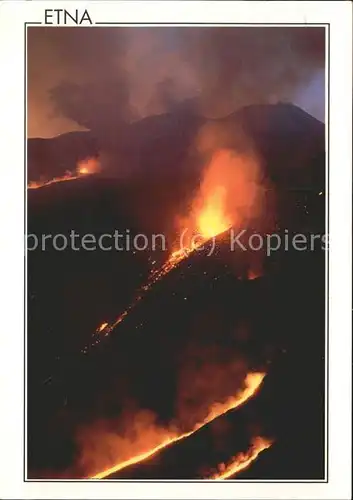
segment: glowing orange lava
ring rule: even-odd
[[[201,208],[200,211],[193,215],[196,222],[196,229],[193,233],[188,243],[173,251],[167,261],[159,268],[152,271],[146,283],[143,285],[131,304],[110,325],[106,325],[99,332],[104,330],[105,336],[109,335],[112,330],[123,321],[126,317],[154,284],[166,275],[182,261],[188,257],[206,243],[212,238],[225,231],[230,227],[230,220],[224,215],[223,196],[223,190],[219,189],[214,191]]]
[[[270,440],[260,437],[256,437],[252,442],[251,447],[248,451],[244,453],[240,453],[233,457],[229,464],[225,464],[223,463],[218,466],[218,472],[206,479],[225,480],[246,469],[258,457],[261,452],[269,448],[273,444]]]
[[[109,323],[105,322],[103,323],[97,328],[97,332],[100,333],[109,325],[107,324]]]
[[[262,274],[258,271],[253,270],[255,269],[250,269],[248,272],[247,278],[249,281],[254,280],[262,276]]]
[[[79,178],[82,175],[77,175],[70,173],[72,172],[68,172],[63,176],[59,177],[55,177],[49,180],[43,181],[33,181],[28,184],[28,189],[36,189],[40,188],[45,187],[52,184],[62,182],[74,180]]]
[[[175,268],[180,262],[202,247],[208,241],[224,232],[231,227],[231,219],[226,215],[225,206],[225,188],[220,185],[210,192],[208,196],[200,202],[199,198],[195,203],[195,206],[192,210],[190,216],[183,222],[185,226],[182,233],[189,232],[189,236],[188,241],[180,241],[178,247],[171,254],[169,258],[161,268],[153,272],[150,277],[149,284],[143,288],[148,289],[152,284]]]
[[[75,180],[81,177],[95,173],[100,172],[100,164],[98,158],[87,158],[83,160],[79,160],[77,164],[75,172],[68,171],[62,176],[53,178],[48,180],[38,181],[33,181],[28,184],[28,189],[36,189],[44,187],[56,183],[70,181]]]
[[[151,449],[146,450],[139,454],[100,472],[91,477],[91,479],[102,479],[129,466],[140,462],[154,455],[166,447],[191,435],[205,425],[209,423],[218,417],[240,406],[256,394],[265,376],[265,373],[256,372],[247,374],[245,381],[245,388],[236,395],[230,398],[225,403],[216,403],[211,406],[207,416],[203,421],[196,424],[190,432],[178,434],[174,431],[170,431],[166,430],[164,438],[162,442]]]
[[[258,176],[259,168],[258,163],[254,158],[240,156],[229,150],[219,150],[212,158],[204,173],[199,189],[192,203],[187,217],[179,221],[180,237],[168,259],[161,267],[152,271],[147,281],[141,288],[132,302],[113,322],[104,329],[105,336],[109,335],[115,327],[123,322],[126,317],[142,299],[152,286],[197,250],[201,250],[204,245],[213,238],[223,233],[235,225],[239,224],[244,214],[248,214],[257,206],[258,190]],[[251,271],[248,277],[253,280],[256,276]]]
[[[225,212],[225,203],[226,189],[222,186],[218,186],[210,195],[206,200],[204,205],[197,216],[197,229],[203,239],[206,240],[215,236],[227,230],[231,225],[231,221]]]
[[[79,161],[78,161],[77,165],[76,170],[79,175],[87,175],[99,172],[101,168],[100,165],[98,158],[92,157],[81,160]]]

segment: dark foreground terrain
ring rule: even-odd
[[[210,257],[204,251],[191,255],[151,288],[126,319],[106,337],[93,333],[104,322],[111,322],[130,304],[154,267],[169,257],[165,252],[97,251],[31,251],[28,255],[28,477],[87,477],[104,469],[115,449],[133,450],[154,429],[165,429],[176,419],[184,431],[211,404],[238,392],[248,371],[261,371],[267,374],[257,395],[240,408],[223,415],[188,438],[165,449],[156,456],[114,474],[109,478],[186,479],[209,477],[221,462],[227,462],[238,452],[246,450],[254,434],[271,438],[273,443],[238,479],[320,479],[324,477],[325,351],[325,255],[318,241],[313,251],[282,250],[265,259],[262,274],[250,280],[246,279],[252,260],[251,253],[230,252],[227,234],[217,238],[217,251]],[[114,174],[112,163],[102,174],[28,191],[28,232],[38,234],[111,233],[115,230],[172,235],[174,216],[186,209],[200,180],[200,159],[189,151],[202,119],[183,113],[145,119],[127,129],[124,144],[109,152],[126,166],[130,161],[135,175],[123,177]],[[227,132],[217,146],[240,148],[245,136],[263,160],[265,176],[273,183],[277,230],[323,234],[325,230],[325,161],[323,124],[291,105],[246,108],[220,122]],[[100,147],[88,131],[86,135],[61,137],[68,164],[73,165],[78,158],[96,154]],[[35,171],[43,169],[38,158],[53,164],[57,138],[42,148],[38,141],[29,143],[29,179],[35,179]],[[55,176],[61,173],[59,164],[53,165]]]

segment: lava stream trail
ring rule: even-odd
[[[39,181],[32,181],[28,183],[27,188],[30,189],[38,189],[57,183],[75,180],[92,174],[97,173],[101,170],[100,165],[97,159],[93,157],[88,157],[77,161],[76,169],[73,171],[66,171],[64,175],[47,180]]]
[[[196,250],[196,246],[191,249],[183,249],[179,251],[172,253],[168,260],[159,268],[151,272],[146,284],[142,286],[140,290],[134,299],[124,312],[119,315],[113,323],[109,324],[102,328],[102,324],[95,333],[103,332],[107,335],[119,324],[120,324],[131,311],[144,296],[146,292],[148,292],[154,284],[165,276],[173,269],[183,260]]]
[[[56,183],[70,181],[78,179],[87,175],[88,174],[75,174],[67,173],[66,175],[59,177],[55,177],[49,180],[40,182],[40,181],[30,181],[27,187],[29,189],[37,189],[45,187]]]
[[[177,442],[190,436],[203,427],[222,415],[242,405],[257,393],[261,385],[266,374],[259,372],[254,372],[247,375],[244,382],[245,388],[236,395],[230,398],[225,403],[216,403],[212,405],[207,416],[203,421],[196,424],[191,431],[182,434],[178,434],[174,431],[166,432],[166,437],[160,444],[133,457],[104,470],[90,477],[90,479],[102,479],[127,467],[138,463],[149,458],[173,443]]]
[[[242,452],[234,456],[228,464],[223,463],[218,466],[218,471],[213,475],[204,479],[223,480],[228,479],[249,467],[251,463],[255,461],[261,452],[267,449],[272,445],[272,441],[265,438],[259,436],[253,439],[251,445],[250,449],[246,452]]]
[[[230,229],[230,228],[222,231],[213,237],[200,240],[191,246],[182,248],[173,252],[165,263],[159,268],[152,271],[145,285],[142,286],[133,300],[127,308],[118,316],[114,322],[110,323],[105,322],[102,324],[95,330],[94,335],[101,335],[108,336],[115,327],[119,325],[144,297],[145,295],[152,287],[156,283],[179,265],[179,263],[186,259],[197,250],[208,243],[216,236]],[[87,352],[88,346],[86,346],[81,352]],[[93,345],[99,341],[97,341],[90,345]]]

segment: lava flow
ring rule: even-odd
[[[91,479],[102,479],[127,467],[143,461],[159,452],[161,450],[172,444],[190,436],[201,428],[225,413],[238,407],[244,403],[256,394],[265,376],[265,373],[256,372],[247,374],[245,381],[245,388],[236,395],[230,398],[225,403],[216,403],[212,405],[206,417],[203,421],[196,424],[191,431],[180,434],[173,432],[166,431],[165,439],[158,445],[139,454],[129,459],[119,463],[92,476]]]
[[[55,183],[69,181],[77,179],[82,176],[81,175],[77,175],[70,172],[68,172],[63,176],[59,177],[55,177],[49,180],[43,181],[33,181],[29,182],[28,186],[28,189],[37,189],[48,186]]]
[[[128,308],[119,315],[114,322],[109,325],[105,323],[98,328],[95,333],[100,334],[109,335],[116,326],[120,324],[153,285],[171,271],[182,261],[187,258],[194,252],[201,249],[208,241],[229,229],[232,225],[232,219],[227,212],[226,201],[227,192],[224,183],[228,179],[224,178],[223,183],[219,181],[211,185],[208,179],[214,176],[215,169],[220,168],[222,163],[229,161],[228,152],[219,152],[212,160],[207,170],[199,192],[192,204],[190,213],[186,219],[179,222],[182,228],[180,241],[175,245],[176,249],[171,254],[166,262],[159,268],[152,271],[147,281],[142,287]],[[87,347],[81,351],[86,352]],[[186,242],[186,235],[188,238]]]
[[[159,268],[152,271],[146,283],[141,288],[140,292],[135,297],[132,303],[128,307],[128,308],[119,315],[113,323],[109,324],[105,322],[97,329],[95,333],[102,333],[106,336],[119,324],[121,323],[143,297],[146,292],[158,281],[165,276],[172,270],[182,261],[188,257],[208,241],[208,239],[203,239],[199,237],[197,243],[193,242],[190,246],[186,246],[173,252],[165,263]],[[222,227],[221,233],[227,229],[227,227]]]
[[[70,181],[75,180],[80,178],[91,174],[96,173],[100,170],[99,161],[95,158],[88,158],[79,161],[76,168],[74,172],[67,171],[63,176],[53,178],[48,180],[38,181],[32,181],[27,185],[28,189],[36,189],[48,186],[55,183]]]
[[[250,449],[246,452],[240,453],[233,457],[229,464],[225,464],[223,463],[218,466],[218,472],[206,479],[223,480],[228,479],[249,467],[252,462],[257,459],[257,458],[261,452],[269,448],[273,443],[269,440],[261,437],[257,437],[252,440]]]
[[[102,323],[96,330],[95,333],[98,334],[104,333],[107,337],[115,327],[122,323],[125,318],[143,298],[146,292],[158,281],[169,273],[172,269],[176,268],[178,264],[192,253],[198,249],[208,241],[205,237],[205,239],[200,238],[190,246],[186,246],[173,252],[165,263],[159,268],[152,271],[146,283],[141,288],[139,292],[127,308],[116,319],[113,323],[109,324],[106,322]],[[227,227],[224,227],[220,232],[226,231]],[[81,351],[86,353],[86,347]]]

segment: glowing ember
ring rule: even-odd
[[[196,424],[192,430],[186,433],[178,434],[174,431],[170,431],[166,430],[164,438],[161,443],[150,449],[146,450],[135,456],[130,458],[94,475],[91,479],[102,479],[131,465],[141,462],[154,455],[166,447],[191,435],[200,429],[200,428],[209,423],[218,417],[240,406],[256,394],[265,376],[265,373],[259,373],[249,373],[245,380],[245,388],[236,395],[230,398],[225,403],[214,403],[211,407],[206,418],[201,422]]]
[[[105,322],[103,323],[98,327],[97,332],[100,333],[109,325],[107,324],[109,323]]]
[[[249,281],[254,280],[262,276],[262,274],[260,272],[250,269],[248,272],[247,278]]]
[[[242,471],[249,467],[251,463],[255,461],[261,452],[269,448],[272,444],[272,442],[264,438],[260,437],[256,437],[252,442],[251,447],[248,451],[244,453],[240,453],[232,458],[231,462],[228,464],[221,463],[218,467],[218,472],[209,478],[208,479],[220,480],[224,480],[229,478]]]

